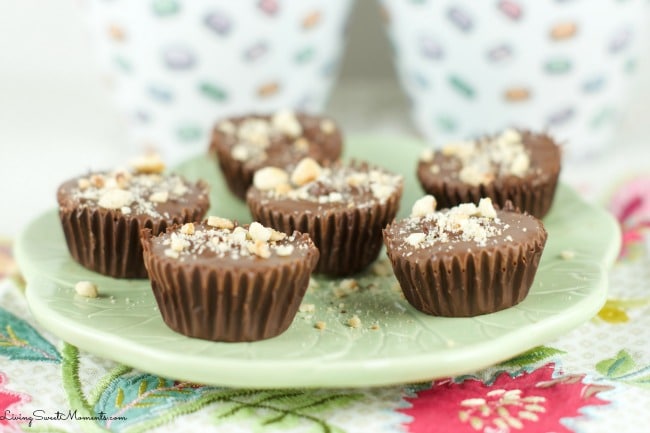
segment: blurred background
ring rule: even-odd
[[[3,202],[0,215],[0,235],[11,236],[38,212],[56,206],[55,190],[63,180],[90,169],[115,166],[139,151],[127,141],[127,122],[116,107],[96,52],[90,42],[87,17],[80,6],[87,2],[68,0],[0,0],[0,148],[0,184]],[[387,38],[379,2],[371,0],[358,0],[352,4],[338,79],[325,106],[325,111],[340,122],[346,134],[388,134],[396,136],[419,136],[409,114],[409,100],[399,84],[390,44]],[[570,163],[562,177],[577,187],[614,166],[629,165],[631,170],[650,166],[650,123],[646,119],[650,98],[650,76],[645,65],[649,52],[646,45],[644,54],[635,65],[639,78],[618,128],[615,143],[608,152]],[[588,191],[594,198],[599,191]]]

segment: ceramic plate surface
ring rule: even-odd
[[[299,312],[289,330],[276,338],[253,343],[218,343],[188,338],[172,331],[161,320],[148,280],[116,280],[88,271],[72,260],[67,251],[56,210],[44,214],[33,221],[19,237],[16,248],[17,259],[28,280],[27,299],[35,317],[43,326],[63,339],[88,351],[155,374],[207,384],[257,388],[280,387],[343,387],[381,385],[423,380],[470,372],[506,359],[566,332],[592,317],[604,303],[606,295],[606,271],[617,255],[620,239],[617,223],[604,211],[585,203],[570,188],[560,185],[552,211],[544,220],[549,238],[534,284],[528,297],[520,304],[504,311],[473,318],[438,318],[425,315],[412,308],[400,295],[393,275],[381,277],[370,271],[358,276],[359,290],[348,293],[340,289],[340,280],[316,278],[317,286],[308,291],[303,304],[314,304],[314,311]],[[369,160],[406,175],[406,188],[400,213],[403,217],[421,192],[415,178],[415,166],[421,144],[400,139],[360,137],[349,139],[347,156]],[[250,216],[245,206],[228,193],[214,162],[207,157],[198,157],[179,166],[176,170],[191,178],[205,178],[212,186],[212,213],[248,222]],[[76,297],[73,286],[79,280],[92,280],[99,286],[101,297],[94,299]],[[576,252],[574,260],[562,260],[560,254],[564,249]],[[362,320],[358,329],[346,325],[353,314]],[[319,331],[313,326],[318,321],[326,322],[326,329]]]

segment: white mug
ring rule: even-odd
[[[388,33],[395,50],[395,61],[402,85],[411,99],[413,120],[426,138],[437,146],[449,141],[470,138],[512,127],[548,130],[562,144],[568,157],[584,157],[597,152],[610,143],[634,81],[632,77],[643,52],[648,3],[643,0],[558,0],[554,1],[524,0],[473,1],[469,0],[382,0],[386,12]]]
[[[207,151],[211,128],[217,119],[224,116],[291,108],[314,112],[322,110],[335,80],[342,52],[345,26],[352,0],[307,0],[293,1],[271,0],[161,0],[142,1],[122,0],[85,0],[86,12],[101,68],[127,120],[131,140],[139,147],[158,149],[169,161],[177,162],[183,158]]]

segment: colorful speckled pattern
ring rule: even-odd
[[[566,152],[577,158],[595,153],[610,141],[630,89],[646,35],[648,3],[642,0],[546,1],[507,0],[476,2],[464,0],[446,1],[424,0],[383,0],[387,30],[394,50],[395,61],[402,85],[412,102],[412,116],[420,131],[431,141],[438,144],[494,132],[509,126],[551,130],[560,142],[566,142]]]
[[[240,0],[236,1],[204,0],[158,0],[138,1],[116,0],[84,0],[83,4],[95,50],[106,83],[113,93],[127,120],[131,141],[139,148],[158,148],[170,160],[178,161],[185,156],[198,154],[206,150],[211,128],[216,119],[234,113],[270,111],[288,107],[318,112],[323,108],[336,77],[343,46],[344,29],[352,0],[302,0],[298,2],[275,0]]]

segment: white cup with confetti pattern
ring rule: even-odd
[[[108,84],[126,116],[131,139],[137,148],[157,149],[172,163],[206,151],[212,126],[218,118],[229,115],[271,111],[289,107],[316,113],[323,109],[336,77],[343,47],[344,31],[352,0],[304,0],[296,1],[266,0],[166,0],[126,1],[85,0],[84,5],[97,55]]]
[[[626,100],[634,83],[633,77],[645,45],[644,27],[647,23],[647,2],[643,0],[616,1],[612,0],[558,0],[554,1],[512,0],[484,1],[382,0],[386,15],[388,33],[395,50],[395,63],[403,87],[411,99],[413,120],[424,136],[435,145],[496,132],[508,126],[550,131],[564,147],[565,154],[572,158],[583,158],[597,153],[612,141],[618,121],[626,106]]]

